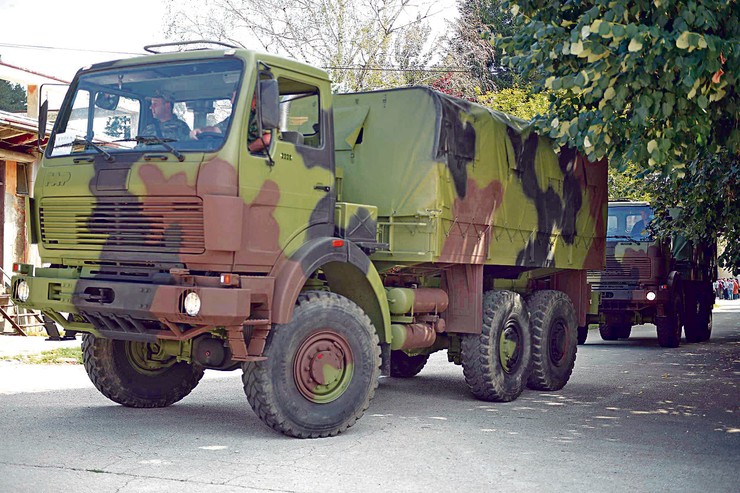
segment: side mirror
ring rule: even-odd
[[[260,117],[261,121],[262,130],[270,130],[279,128],[279,92],[278,83],[275,79],[261,80],[259,86]]]
[[[118,95],[102,92],[98,92],[95,98],[95,106],[101,108],[105,110],[114,110],[117,108],[120,97]]]
[[[43,152],[42,143],[46,136],[46,131],[48,115],[48,111],[49,101],[45,100],[41,106],[40,105],[38,120],[37,143],[38,149]]]

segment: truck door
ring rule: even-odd
[[[288,256],[306,241],[314,237],[331,235],[333,231],[334,197],[334,169],[333,136],[330,118],[331,97],[327,81],[319,81],[306,75],[272,66],[271,74],[279,83],[281,120],[280,129],[273,131],[269,145],[269,158],[266,151],[250,152],[246,150],[241,152],[239,177],[240,195],[247,205],[243,233],[244,245],[234,261],[238,269],[265,271],[274,264],[281,253]]]

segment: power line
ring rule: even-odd
[[[0,47],[24,49],[49,50],[55,50],[79,52],[112,54],[127,55],[143,55],[146,53],[140,52],[126,52],[103,50],[99,50],[75,48],[59,47],[36,45],[31,45],[7,43],[0,43]]]
[[[389,67],[373,67],[351,66],[324,66],[323,69],[330,70],[345,70],[343,71],[358,70],[388,72],[405,72],[428,73],[464,73],[469,71],[461,67],[443,67],[427,69],[417,68],[419,69],[409,69]],[[146,53],[140,52],[127,52],[103,50],[84,49],[78,48],[58,47],[38,45],[31,45],[7,43],[0,42],[0,47],[16,48],[21,49],[50,50],[56,50],[77,52],[128,55],[146,55]]]
[[[452,72],[457,73],[464,73],[469,71],[459,67],[448,68],[444,67],[428,69],[417,69],[413,68],[411,69],[393,68],[371,67],[354,66],[344,67],[332,67],[323,66],[322,69],[329,70],[359,70],[374,71],[397,72],[411,72],[434,73],[448,73]]]

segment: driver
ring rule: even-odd
[[[633,227],[630,233],[630,237],[637,239],[648,236],[650,234],[647,230],[650,219],[648,213],[644,210],[640,210],[641,218]]]
[[[166,90],[156,90],[155,95],[150,98],[150,107],[154,118],[153,122],[147,125],[141,134],[143,136],[154,136],[166,139],[171,139],[176,141],[188,139],[190,132],[189,125],[173,114],[174,96]]]

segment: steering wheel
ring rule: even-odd
[[[208,131],[204,131],[199,133],[196,136],[197,140],[219,139],[223,139],[225,135],[219,132]]]

